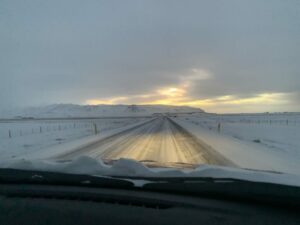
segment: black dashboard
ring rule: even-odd
[[[104,188],[41,185],[29,184],[0,184],[0,224],[7,225],[18,225],[25,224],[32,225],[57,224],[61,225],[92,224],[132,224],[148,224],[163,225],[168,224],[181,225],[186,224],[190,225],[197,224],[270,224],[274,225],[279,224],[300,224],[300,218],[297,208],[284,208],[277,206],[208,198],[197,196],[182,195],[144,191]]]

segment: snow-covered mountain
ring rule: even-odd
[[[64,104],[55,104],[41,107],[32,107],[19,110],[15,110],[8,112],[4,112],[0,113],[0,118],[30,117],[39,118],[47,118],[70,117],[103,117],[126,116],[147,116],[151,115],[155,113],[201,113],[205,112],[202,109],[185,106],[179,106],[157,105],[86,105]]]

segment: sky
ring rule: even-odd
[[[209,112],[228,113],[251,112],[300,111],[300,0],[208,0],[204,1],[198,0],[134,0],[108,0],[104,1],[98,0],[53,0],[49,1],[29,0],[0,0],[0,109],[11,109],[17,107],[38,106],[57,103],[92,104],[156,104],[187,105],[201,108]]]

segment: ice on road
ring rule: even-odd
[[[160,117],[141,125],[104,139],[90,145],[56,157],[56,159],[69,160],[77,157],[81,155],[87,155],[96,158],[100,158],[104,160],[116,160],[120,158],[128,158],[147,163],[155,162],[156,164],[167,165],[168,163],[187,164],[202,164],[200,163],[220,165],[234,166],[232,162],[224,157],[209,146],[197,139],[176,123],[167,117]]]

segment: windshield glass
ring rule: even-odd
[[[199,176],[240,177],[243,172],[262,181],[285,181],[289,175],[295,181],[300,173],[300,78],[299,74],[300,44],[300,6],[298,1],[160,1],[75,1],[71,0],[37,1],[22,1],[0,0],[0,77],[0,167],[78,173],[114,175],[162,176],[183,175]],[[169,169],[159,174],[160,168],[176,168],[175,172]],[[271,174],[273,179],[260,174]]]

